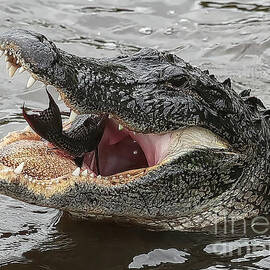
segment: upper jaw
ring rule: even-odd
[[[74,56],[57,49],[55,45],[40,34],[24,30],[14,30],[0,36],[0,47],[6,55],[7,59],[11,61],[9,72],[12,77],[17,68],[21,66],[29,72],[31,76],[27,84],[28,88],[37,80],[49,85],[53,85],[60,94],[67,106],[78,114],[99,113],[111,114],[121,124],[130,130],[147,134],[162,134],[180,129],[184,127],[197,125],[209,128],[216,133],[222,135],[224,131],[222,125],[216,128],[215,124],[223,121],[209,104],[202,103],[202,99],[193,89],[189,90],[195,94],[190,95],[188,90],[182,90],[170,80],[170,75],[181,77],[190,76],[190,80],[198,76],[207,77],[203,72],[199,73],[197,69],[191,69],[189,76],[180,70],[186,63],[175,58],[175,65],[166,62],[166,56],[160,55],[155,51],[137,53],[135,57],[129,57],[104,60],[87,59]],[[134,69],[133,59],[137,58],[143,59],[138,64],[138,68]],[[155,73],[164,72],[164,81],[157,79]],[[148,61],[149,57],[153,57],[153,65]],[[156,60],[160,57],[164,57],[164,61]],[[169,93],[168,98],[163,92]],[[227,120],[227,125],[231,123]],[[189,71],[190,67],[185,70]],[[166,68],[169,64],[170,68]]]

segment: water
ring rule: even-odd
[[[116,0],[90,1],[82,0],[76,1],[70,0],[39,1],[0,0],[0,33],[14,27],[34,30],[44,34],[56,42],[59,47],[82,56],[110,56],[132,52],[147,46],[170,51],[190,62],[217,75],[221,81],[231,76],[234,88],[239,91],[250,87],[269,107],[270,97],[267,92],[270,81],[270,1],[266,0],[211,1],[173,0],[138,0],[132,1]],[[145,265],[150,269],[270,269],[270,234],[267,226],[258,232],[250,223],[245,224],[241,222],[234,226],[218,228],[217,234],[213,227],[210,231],[198,233],[164,232],[149,232],[136,228],[74,220],[56,210],[32,206],[1,195],[0,200],[0,264],[3,269],[132,269],[139,269]],[[43,89],[37,84],[29,90],[24,89],[28,78],[23,74],[9,80],[2,60],[0,66],[0,138],[10,131],[20,129],[26,126],[21,114],[21,106],[25,100],[29,107],[38,109],[47,107],[47,99]]]

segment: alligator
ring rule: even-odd
[[[270,113],[259,98],[252,96],[249,89],[236,93],[232,88],[230,79],[221,82],[207,70],[202,71],[173,54],[146,48],[129,55],[96,59],[76,56],[60,49],[42,34],[20,29],[0,34],[0,52],[5,58],[10,76],[26,71],[31,75],[26,87],[30,87],[37,81],[53,87],[59,94],[61,99],[70,110],[71,116],[63,124],[60,137],[67,134],[79,136],[82,125],[81,117],[105,120],[100,139],[96,139],[96,132],[83,133],[84,140],[67,141],[66,147],[74,150],[67,154],[63,145],[55,143],[54,124],[52,120],[46,127],[52,134],[50,138],[32,120],[45,118],[53,111],[52,118],[60,112],[51,109],[53,100],[50,96],[50,108],[31,118],[27,108],[23,108],[23,113],[32,128],[12,132],[2,139],[0,145],[0,193],[31,204],[59,209],[76,217],[90,220],[142,226],[151,230],[176,230],[181,231],[202,230],[210,226],[224,222],[224,218],[236,221],[268,214],[270,209],[270,150]],[[80,164],[74,162],[77,156],[83,157]],[[89,130],[97,129],[94,119]],[[94,145],[89,148],[83,147],[87,142]],[[76,147],[84,149],[75,154]]]

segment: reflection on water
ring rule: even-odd
[[[0,5],[0,33],[12,27],[35,30],[44,34],[56,42],[59,47],[82,56],[102,57],[134,52],[146,46],[170,51],[190,62],[217,75],[221,80],[232,77],[234,87],[237,91],[250,88],[270,106],[270,97],[268,93],[270,78],[270,5],[268,0],[251,1],[247,0],[230,1],[226,0],[208,1],[182,0],[137,0],[128,2],[123,0],[77,0],[22,1],[16,0],[1,0]],[[56,210],[28,205],[1,195],[0,200],[1,219],[0,224],[0,265],[5,269],[113,269],[142,268],[147,265],[151,269],[268,269],[270,264],[270,235],[268,230],[263,234],[257,235],[250,227],[245,233],[240,223],[233,233],[209,232],[194,233],[166,232],[148,232],[134,227],[122,227],[110,224],[99,224],[74,220]],[[21,106],[25,100],[27,106],[38,109],[47,107],[45,93],[39,84],[30,89],[24,89],[28,78],[25,74],[16,75],[11,81],[6,73],[5,64],[0,61],[0,138],[10,131],[26,127],[21,114]]]
[[[189,256],[189,254],[181,251],[177,251],[179,250],[173,248],[165,250],[161,249],[156,249],[152,251],[151,251],[147,254],[143,254],[135,256],[133,259],[132,263],[130,263],[128,267],[131,269],[136,268],[134,269],[139,269],[144,267],[145,266],[157,266],[163,263],[171,263],[178,264],[183,263],[187,260],[186,256]]]

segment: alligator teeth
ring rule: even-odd
[[[18,65],[20,61],[18,60],[20,59],[17,59],[16,64]]]
[[[32,76],[30,76],[29,80],[28,80],[26,88],[30,88],[36,81]]]
[[[110,119],[113,117],[110,113],[108,117]]]
[[[70,118],[69,116],[69,121],[72,122],[74,121],[77,115],[74,111],[71,111]]]
[[[60,93],[58,96],[58,101],[61,101],[62,99]]]
[[[11,171],[11,169],[9,168],[4,168],[6,169],[2,169],[0,172],[1,173],[5,173]]]
[[[24,162],[20,163],[19,165],[14,171],[15,174],[20,174],[22,171],[24,166]]]
[[[9,69],[9,76],[12,78],[13,77],[15,73],[18,68],[17,66],[11,65],[11,67]]]
[[[7,49],[6,51],[5,49],[4,54],[7,55],[8,53]]]
[[[75,176],[79,176],[80,174],[80,168],[78,167],[73,171],[72,175]]]
[[[102,177],[103,176],[99,175],[98,174],[97,179],[101,179]]]
[[[87,176],[88,172],[87,169],[83,171],[81,175],[83,176]]]
[[[6,69],[8,70],[12,65],[9,61],[6,63]]]
[[[118,127],[119,131],[123,130],[123,127],[120,123]]]
[[[21,74],[22,73],[25,71],[24,67],[20,67],[18,72]]]
[[[96,177],[95,176],[94,173],[91,173],[90,176],[92,178]]]

